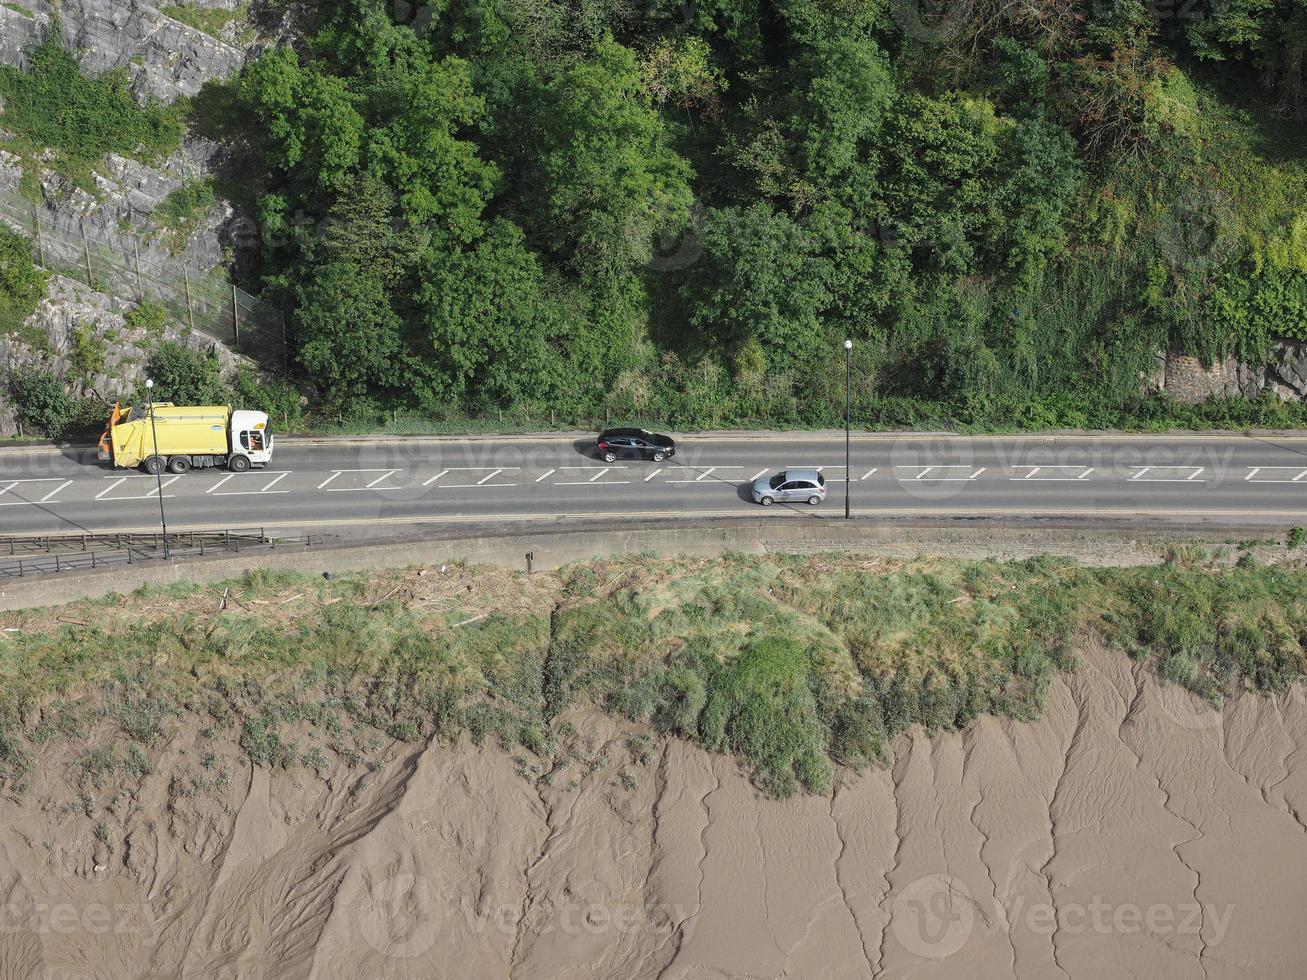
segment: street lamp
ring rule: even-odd
[[[853,345],[851,339],[846,339],[844,343],[846,355],[846,410],[845,414],[846,430],[845,502],[845,520],[850,519],[850,468],[851,464],[850,441],[851,415],[851,352]]]
[[[170,557],[163,493],[162,474],[163,468],[162,459],[159,455],[157,439],[157,429],[153,410],[152,391],[154,383],[152,379],[146,379],[148,410],[152,434],[153,450],[151,459],[159,461],[155,471],[163,537],[163,550],[165,561]]]

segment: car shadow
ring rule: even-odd
[[[577,454],[589,459],[597,459],[597,442],[596,438],[592,437],[591,438],[574,440],[572,444],[573,449]]]

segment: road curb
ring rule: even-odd
[[[1138,432],[1111,430],[1063,430],[1004,433],[964,433],[923,430],[853,430],[855,439],[945,439],[994,442],[1009,440],[1055,441],[1060,440],[1114,440],[1145,441],[1274,439],[1307,441],[1307,430],[1181,430],[1158,432]],[[561,431],[549,433],[506,434],[427,435],[407,436],[385,434],[349,436],[277,435],[278,442],[289,447],[359,447],[392,445],[516,443],[552,443],[593,439],[596,433],[587,431]],[[740,441],[792,441],[796,439],[832,440],[845,438],[844,429],[814,430],[718,430],[702,432],[671,432],[680,441],[707,442]],[[78,444],[33,444],[0,446],[0,458],[16,455],[53,455],[96,451],[96,443]]]

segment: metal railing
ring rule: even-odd
[[[161,532],[6,536],[0,537],[0,580],[98,569],[104,567],[177,560],[182,561],[220,553],[238,554],[254,550],[274,550],[280,547],[310,547],[322,544],[325,539],[322,535],[270,536],[261,528],[177,532],[167,534],[168,558],[164,556],[164,536]]]
[[[286,323],[282,311],[239,289],[219,272],[192,268],[180,260],[160,257],[155,250],[143,267],[135,228],[130,226],[130,215],[125,215],[129,228],[118,241],[104,241],[88,236],[82,221],[20,194],[0,189],[0,220],[32,240],[36,261],[44,268],[84,282],[100,291],[141,301],[148,298],[163,306],[179,323],[211,337],[272,370],[284,370],[287,356]]]

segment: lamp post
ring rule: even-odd
[[[850,441],[851,419],[851,352],[853,344],[851,339],[846,339],[844,343],[846,358],[846,410],[845,415],[846,429],[845,504],[845,520],[851,519],[850,489],[851,463]]]
[[[163,551],[165,560],[170,557],[164,500],[162,492],[162,461],[158,454],[157,429],[153,410],[152,391],[154,383],[152,379],[146,379],[147,403],[151,427],[153,447],[152,459],[158,459],[160,463],[155,471],[163,537]]]

